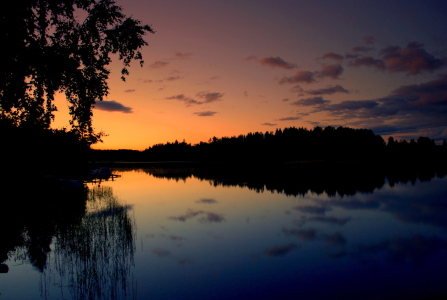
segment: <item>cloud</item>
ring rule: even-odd
[[[403,264],[410,263],[415,266],[420,267],[424,266],[427,262],[429,260],[439,252],[444,250],[446,247],[446,242],[443,240],[435,236],[427,237],[419,234],[411,237],[397,237],[390,240],[384,240],[375,244],[369,245],[360,245],[358,248],[358,252],[354,255],[362,259],[366,256],[372,253],[375,254],[381,252],[385,252],[389,261],[396,264]]]
[[[177,58],[184,59],[190,58],[192,55],[192,53],[186,53],[176,52],[175,55]]]
[[[215,213],[211,212],[207,212],[198,220],[202,223],[220,223],[224,221],[225,221],[225,219],[222,215]]]
[[[222,215],[212,212],[208,212],[200,210],[201,211],[197,211],[190,209],[188,209],[186,213],[182,215],[179,216],[169,217],[169,219],[184,222],[190,219],[192,219],[200,215],[199,222],[204,223],[219,223],[225,221],[225,219]]]
[[[402,86],[398,88],[391,92],[391,95],[399,97],[405,97],[408,99],[412,99],[412,105],[447,105],[447,76],[444,76],[437,79],[432,80],[428,82],[420,84],[415,84]]]
[[[446,63],[439,59],[436,59],[433,55],[428,53],[422,48],[424,45],[416,42],[411,42],[404,48],[390,46],[382,50],[383,58],[382,58],[386,63],[390,72],[405,72],[412,75],[416,75],[423,71],[427,71],[431,72],[444,66]]]
[[[135,89],[129,89],[124,91],[126,93],[132,93],[136,91]]]
[[[294,64],[284,61],[282,58],[278,57],[267,57],[262,59],[261,58],[260,62],[262,65],[269,66],[273,68],[279,68],[288,69],[292,69],[297,67],[296,64]]]
[[[371,44],[375,43],[376,40],[375,37],[368,35],[369,36],[365,36],[363,39],[364,43],[367,44]]]
[[[155,80],[147,79],[142,81],[144,82],[142,83],[155,83],[153,82],[157,83],[161,83],[164,81],[162,80]]]
[[[322,59],[332,59],[337,61],[341,61],[343,60],[343,56],[339,54],[337,54],[333,52],[329,52],[325,53],[322,57]]]
[[[339,232],[337,232],[333,234],[323,234],[322,236],[326,244],[326,245],[330,246],[339,247],[339,248],[344,247],[344,246],[346,243],[347,242],[345,237]]]
[[[192,113],[202,117],[213,116],[218,112],[208,111],[204,111],[202,112],[196,112]]]
[[[194,202],[199,203],[212,204],[217,203],[217,201],[213,199],[201,199]]]
[[[269,126],[276,126],[277,124],[270,123],[266,122],[267,123],[263,123],[260,125]]]
[[[376,59],[371,56],[362,56],[364,57],[357,58],[351,62],[350,61],[350,66],[358,67],[359,66],[374,67],[382,71],[386,70],[386,67],[385,62],[379,59]]]
[[[340,85],[336,85],[331,87],[314,90],[305,90],[304,93],[312,95],[330,95],[336,93],[349,93],[349,91],[344,88]]]
[[[182,266],[184,265],[196,263],[195,262],[193,259],[187,258],[183,258],[178,261],[178,265]]]
[[[264,252],[267,256],[277,257],[281,257],[286,255],[287,254],[291,251],[297,248],[297,246],[295,243],[292,243],[288,244],[280,246],[275,246],[271,248],[265,249]]]
[[[293,228],[291,229],[283,228],[282,231],[286,236],[292,236],[296,237],[302,241],[304,242],[309,241],[315,240],[317,236],[317,230],[313,228],[305,229],[297,229]]]
[[[188,97],[187,98],[184,94],[180,94],[178,95],[167,97],[164,99],[171,100],[176,100],[184,102],[186,106],[197,105],[202,104],[202,102],[200,102],[192,98]]]
[[[375,48],[370,47],[360,46],[355,46],[357,47],[353,47],[352,50],[354,52],[358,53],[363,52],[367,52],[374,49]]]
[[[310,98],[298,100],[294,102],[290,103],[291,105],[304,106],[317,106],[324,105],[331,102],[329,100],[325,100],[321,97],[312,97],[314,98]]]
[[[95,103],[95,109],[102,110],[102,111],[115,112],[132,113],[132,109],[131,107],[127,107],[120,103],[113,100],[108,101],[106,100],[102,100],[104,101],[99,101]]]
[[[327,223],[341,226],[346,224],[347,222],[351,220],[351,218],[349,217],[344,218],[340,218],[324,216],[314,216],[312,217],[308,217],[307,216],[306,221],[314,221]]]
[[[301,118],[297,117],[287,117],[278,119],[280,121],[287,121],[298,120]]]
[[[157,61],[152,64],[148,66],[151,68],[161,68],[166,67],[169,63],[170,62],[162,61]]]
[[[178,75],[174,76],[170,76],[164,79],[167,81],[171,81],[178,80],[184,78],[181,76]]]
[[[260,59],[256,56],[250,56],[245,59],[246,61],[250,61],[252,60],[258,62],[262,65],[271,67],[272,68],[280,68],[289,70],[298,67],[296,66],[298,65],[287,62],[280,57],[272,57],[274,56],[267,57]]]
[[[171,255],[171,252],[168,250],[160,248],[156,248],[152,250],[152,254],[153,253],[158,256],[161,257],[166,257]]]
[[[178,216],[169,217],[169,219],[175,220],[178,221],[184,222],[197,216],[203,213],[203,211],[197,211],[190,209],[188,209],[186,213],[182,215]]]
[[[322,78],[329,77],[333,79],[338,79],[341,74],[342,74],[344,70],[341,64],[337,63],[335,64],[323,66],[321,70],[318,74],[318,76]]]
[[[203,103],[210,103],[216,101],[221,100],[224,94],[217,92],[207,92],[203,91],[196,94],[200,98],[204,99]]]
[[[381,58],[375,58],[371,56],[355,57],[353,59],[350,63],[351,66],[364,66],[377,68],[378,70],[391,72],[392,73],[396,73],[401,72],[410,75],[416,75],[425,71],[431,72],[440,69],[446,65],[446,59],[438,59],[424,49],[422,44],[415,42],[409,42],[406,47],[402,48],[398,46],[390,46],[385,48],[380,51]]]
[[[447,138],[447,134],[446,130],[447,122],[445,118],[447,114],[447,75],[445,75],[421,84],[404,85],[393,90],[389,96],[368,100],[348,100],[336,103],[320,101],[317,97],[312,100],[295,101],[293,105],[314,106],[316,112],[326,112],[330,115],[342,120],[348,125],[372,129],[377,134],[412,133],[411,138],[417,138],[421,135],[434,137],[437,141]]]
[[[288,77],[284,77],[280,79],[279,83],[280,85],[287,84],[301,83],[302,82],[307,83],[311,83],[316,81],[315,79],[315,75],[313,72],[307,71],[297,71],[295,75]]]
[[[206,103],[210,103],[216,101],[221,100],[224,94],[217,92],[205,92],[203,91],[196,94],[199,98],[203,99],[205,101],[198,101],[193,98],[185,96],[184,94],[175,95],[173,96],[167,97],[164,99],[171,100],[176,100],[184,102],[186,106],[196,105],[200,105]],[[208,113],[212,113],[207,116],[215,114],[217,112],[206,112]]]
[[[243,60],[249,61],[253,60],[258,61],[260,60],[256,57],[258,56],[249,56]]]
[[[306,213],[319,214],[323,215],[327,212],[325,211],[331,210],[330,208],[322,206],[314,206],[308,205],[310,206],[301,206],[293,207],[294,210],[297,210],[303,213]]]

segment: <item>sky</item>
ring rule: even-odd
[[[147,46],[142,49],[144,64],[142,68],[135,61],[129,69],[130,73],[125,82],[120,81],[122,62],[116,59],[110,64],[109,95],[95,106],[93,120],[94,130],[106,133],[102,143],[94,145],[94,149],[128,149],[143,150],[155,144],[178,141],[194,144],[207,141],[213,137],[229,137],[252,132],[264,132],[292,126],[308,128],[334,126],[371,129],[376,134],[409,140],[423,135],[439,141],[447,138],[447,17],[447,4],[445,0],[342,1],[256,0],[125,0],[116,0],[125,14],[152,26],[156,33],[146,35]],[[56,99],[58,110],[53,128],[67,127],[69,116],[65,98],[61,93]]]

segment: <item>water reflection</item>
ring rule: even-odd
[[[60,286],[68,286],[73,299],[125,299],[132,291],[131,272],[134,261],[135,243],[134,219],[130,213],[130,206],[123,206],[114,195],[111,187],[96,186],[90,189],[88,194],[86,214],[76,223],[57,232],[54,247],[54,267],[46,273],[49,282],[59,282]]]
[[[303,174],[265,174],[254,172],[223,173],[197,169],[118,169],[121,178],[85,189],[65,207],[62,196],[39,212],[51,219],[43,221],[40,216],[26,222],[25,218],[11,227],[9,243],[0,244],[0,250],[7,249],[10,260],[0,262],[9,265],[9,272],[0,276],[10,276],[17,268],[11,258],[27,260],[40,274],[41,298],[106,299],[298,299],[413,299],[447,296],[447,287],[444,282],[447,268],[447,224],[444,217],[447,213],[447,180],[435,173],[400,177],[395,174],[361,172],[331,179],[330,174],[309,173],[310,178],[321,178],[319,182],[313,182]]]
[[[296,169],[238,170],[214,169],[197,167],[193,168],[144,168],[140,170],[155,177],[178,181],[194,177],[199,179],[208,181],[214,186],[232,186],[245,187],[258,192],[268,191],[282,193],[291,196],[303,196],[310,192],[320,195],[324,193],[332,197],[338,195],[354,195],[358,193],[370,193],[383,186],[387,181],[391,187],[396,184],[420,181],[428,181],[435,177],[441,178],[446,176],[445,170],[422,169],[418,170],[409,169],[397,170],[376,169],[372,167],[364,168],[346,165],[348,166],[333,166],[322,169]]]
[[[13,268],[29,261],[41,275],[40,284],[40,296],[45,299],[63,298],[80,299],[121,299],[132,298],[135,291],[135,285],[132,275],[132,269],[134,265],[135,239],[135,221],[130,206],[123,205],[114,194],[111,187],[95,186],[88,188],[84,186],[79,189],[74,189],[66,191],[47,190],[46,196],[57,191],[56,201],[42,202],[41,209],[33,212],[40,217],[29,220],[23,220],[23,224],[17,224],[20,228],[13,239],[7,256],[14,259],[14,264]],[[20,291],[15,291],[14,298],[21,299]],[[34,295],[22,298],[38,298]]]
[[[139,170],[148,175],[147,180],[160,179],[173,181],[169,186],[183,191],[182,200],[173,196],[172,203],[179,203],[163,214],[168,222],[159,221],[173,234],[183,232],[181,248],[169,248],[154,234],[150,242],[152,254],[164,259],[173,259],[184,253],[195,254],[189,258],[194,264],[188,266],[189,272],[196,272],[195,281],[182,278],[192,287],[167,288],[161,281],[159,290],[144,290],[151,295],[157,295],[164,299],[192,299],[197,296],[213,299],[274,299],[278,298],[295,299],[415,299],[447,296],[444,280],[447,266],[446,205],[447,194],[445,174],[431,171],[407,174],[361,171],[350,174],[338,173],[278,174],[237,173],[236,177],[224,173],[193,169],[162,170],[148,168]],[[204,184],[193,192],[186,189],[188,185],[199,187],[198,180]],[[212,284],[213,291],[196,283]],[[246,189],[257,192],[258,197],[247,193]],[[200,244],[203,249],[192,246],[193,241]],[[166,262],[163,266],[173,271]],[[205,184],[212,188],[204,189]]]

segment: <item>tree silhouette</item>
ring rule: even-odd
[[[83,139],[93,143],[101,136],[94,133],[92,125],[92,109],[96,101],[100,101],[109,93],[107,81],[110,71],[106,68],[111,61],[111,55],[116,54],[123,61],[122,80],[129,74],[127,68],[134,59],[143,64],[142,55],[138,50],[147,44],[143,37],[147,32],[154,33],[150,25],[140,25],[140,21],[125,16],[121,11],[121,7],[116,5],[110,0],[28,0],[8,2],[8,9],[2,9],[0,13],[0,38],[3,46],[3,53],[0,57],[0,91],[1,123],[19,127],[48,128],[54,117],[53,113],[56,109],[54,102],[55,92],[63,92],[68,100],[71,119],[70,125]]]

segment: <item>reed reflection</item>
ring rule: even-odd
[[[89,189],[86,205],[86,213],[79,221],[66,228],[59,230],[55,236],[53,265],[45,271],[49,282],[59,282],[61,288],[68,286],[70,293],[74,299],[124,299],[131,296],[134,292],[135,287],[132,281],[132,268],[134,264],[135,242],[135,223],[130,206],[122,205],[114,195],[111,187],[97,186]]]
[[[0,273],[7,273],[9,269],[29,262],[41,274],[40,293],[42,298],[97,299],[121,299],[132,298],[135,293],[135,286],[132,272],[134,265],[135,241],[135,221],[131,206],[123,205],[113,192],[111,187],[95,186],[88,188],[84,185],[77,188],[61,189],[51,184],[44,189],[37,188],[32,190],[39,199],[46,199],[39,202],[27,201],[27,205],[15,219],[11,218],[7,221],[9,230],[5,232],[1,250],[1,263],[9,259],[15,261],[14,265],[0,264]],[[26,194],[23,199],[27,199],[31,195]],[[9,207],[19,208],[10,203]]]

